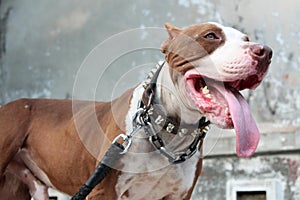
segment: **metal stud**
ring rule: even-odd
[[[164,120],[162,116],[160,115],[155,119],[155,123],[158,125],[159,125],[164,122]]]
[[[206,126],[201,130],[205,133],[207,133],[210,128],[209,126]]]
[[[154,115],[153,114],[154,109],[153,106],[151,106],[148,111],[149,116],[150,115]]]
[[[182,128],[181,130],[180,128],[179,135],[180,137],[184,137],[188,132],[188,129],[184,128]]]
[[[172,123],[169,123],[167,126],[166,131],[169,133],[171,133],[175,127]]]
[[[195,129],[192,133],[191,135],[194,137],[195,137],[201,134],[202,133],[201,129]]]

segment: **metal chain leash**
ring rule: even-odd
[[[114,139],[113,143],[117,142],[121,145],[123,146],[124,150],[122,154],[126,153],[130,147],[132,143],[132,138],[139,130],[144,129],[145,132],[150,142],[155,148],[157,150],[163,155],[168,158],[170,163],[175,164],[181,163],[185,161],[191,157],[197,152],[197,148],[200,141],[204,139],[209,128],[210,121],[206,121],[206,117],[202,117],[199,122],[199,126],[196,130],[195,138],[190,145],[186,147],[183,151],[176,152],[172,152],[167,149],[162,139],[157,133],[154,128],[152,123],[148,112],[151,106],[150,104],[144,107],[139,104],[138,109],[134,116],[132,121],[133,127],[133,131],[128,134],[121,134]],[[121,144],[120,139],[122,139]]]
[[[207,131],[209,130],[209,126],[210,122],[209,121],[205,121],[205,117],[202,117],[200,121],[201,125],[202,125],[201,128],[198,128],[198,133],[195,137],[195,138],[190,145],[186,147],[183,151],[173,152],[170,151],[166,148],[164,143],[160,136],[155,133],[153,127],[151,123],[147,123],[149,128],[144,129],[148,132],[148,135],[150,135],[149,140],[152,145],[158,150],[159,150],[161,154],[167,157],[170,163],[175,164],[181,163],[185,161],[194,155],[197,151],[198,145],[201,140],[203,140],[206,135]]]

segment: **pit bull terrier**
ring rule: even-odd
[[[272,58],[272,51],[269,47],[249,41],[248,36],[235,29],[215,23],[204,23],[181,29],[166,24],[166,28],[169,38],[162,43],[161,50],[165,55],[165,62],[162,67],[157,78],[153,108],[154,112],[163,112],[155,117],[153,125],[155,129],[160,129],[158,134],[171,152],[175,152],[189,146],[196,136],[182,128],[173,134],[174,124],[183,124],[183,127],[196,124],[203,116],[212,123],[221,128],[228,129],[234,128],[236,133],[236,147],[237,155],[241,157],[251,156],[256,150],[259,139],[259,132],[246,101],[239,91],[246,89],[254,89],[259,85],[265,76]],[[0,193],[1,199],[48,199],[47,188],[51,187],[69,195],[74,194],[78,189],[89,177],[113,139],[123,132],[127,133],[133,131],[132,119],[143,98],[145,88],[141,84],[130,90],[111,102],[95,102],[45,99],[22,99],[6,104],[0,108]],[[190,199],[193,190],[201,171],[202,161],[200,152],[202,144],[202,139],[197,145],[198,151],[186,161],[178,164],[169,164],[167,157],[157,152],[142,130],[133,137],[132,146],[122,159],[118,168],[112,170],[108,176],[93,190],[87,199]],[[164,117],[177,122],[167,124],[166,127],[160,125]]]

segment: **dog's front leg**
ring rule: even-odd
[[[49,199],[48,192],[48,187],[46,186],[38,180],[24,164],[14,160],[8,165],[7,171],[12,174],[13,174],[19,178],[24,184],[26,184],[29,190],[31,197],[35,200],[47,200]]]

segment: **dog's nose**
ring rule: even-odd
[[[269,60],[267,61],[271,60],[272,56],[272,49],[269,47],[265,45],[255,44],[254,44],[250,46],[250,50],[253,56],[257,58],[264,59]]]

